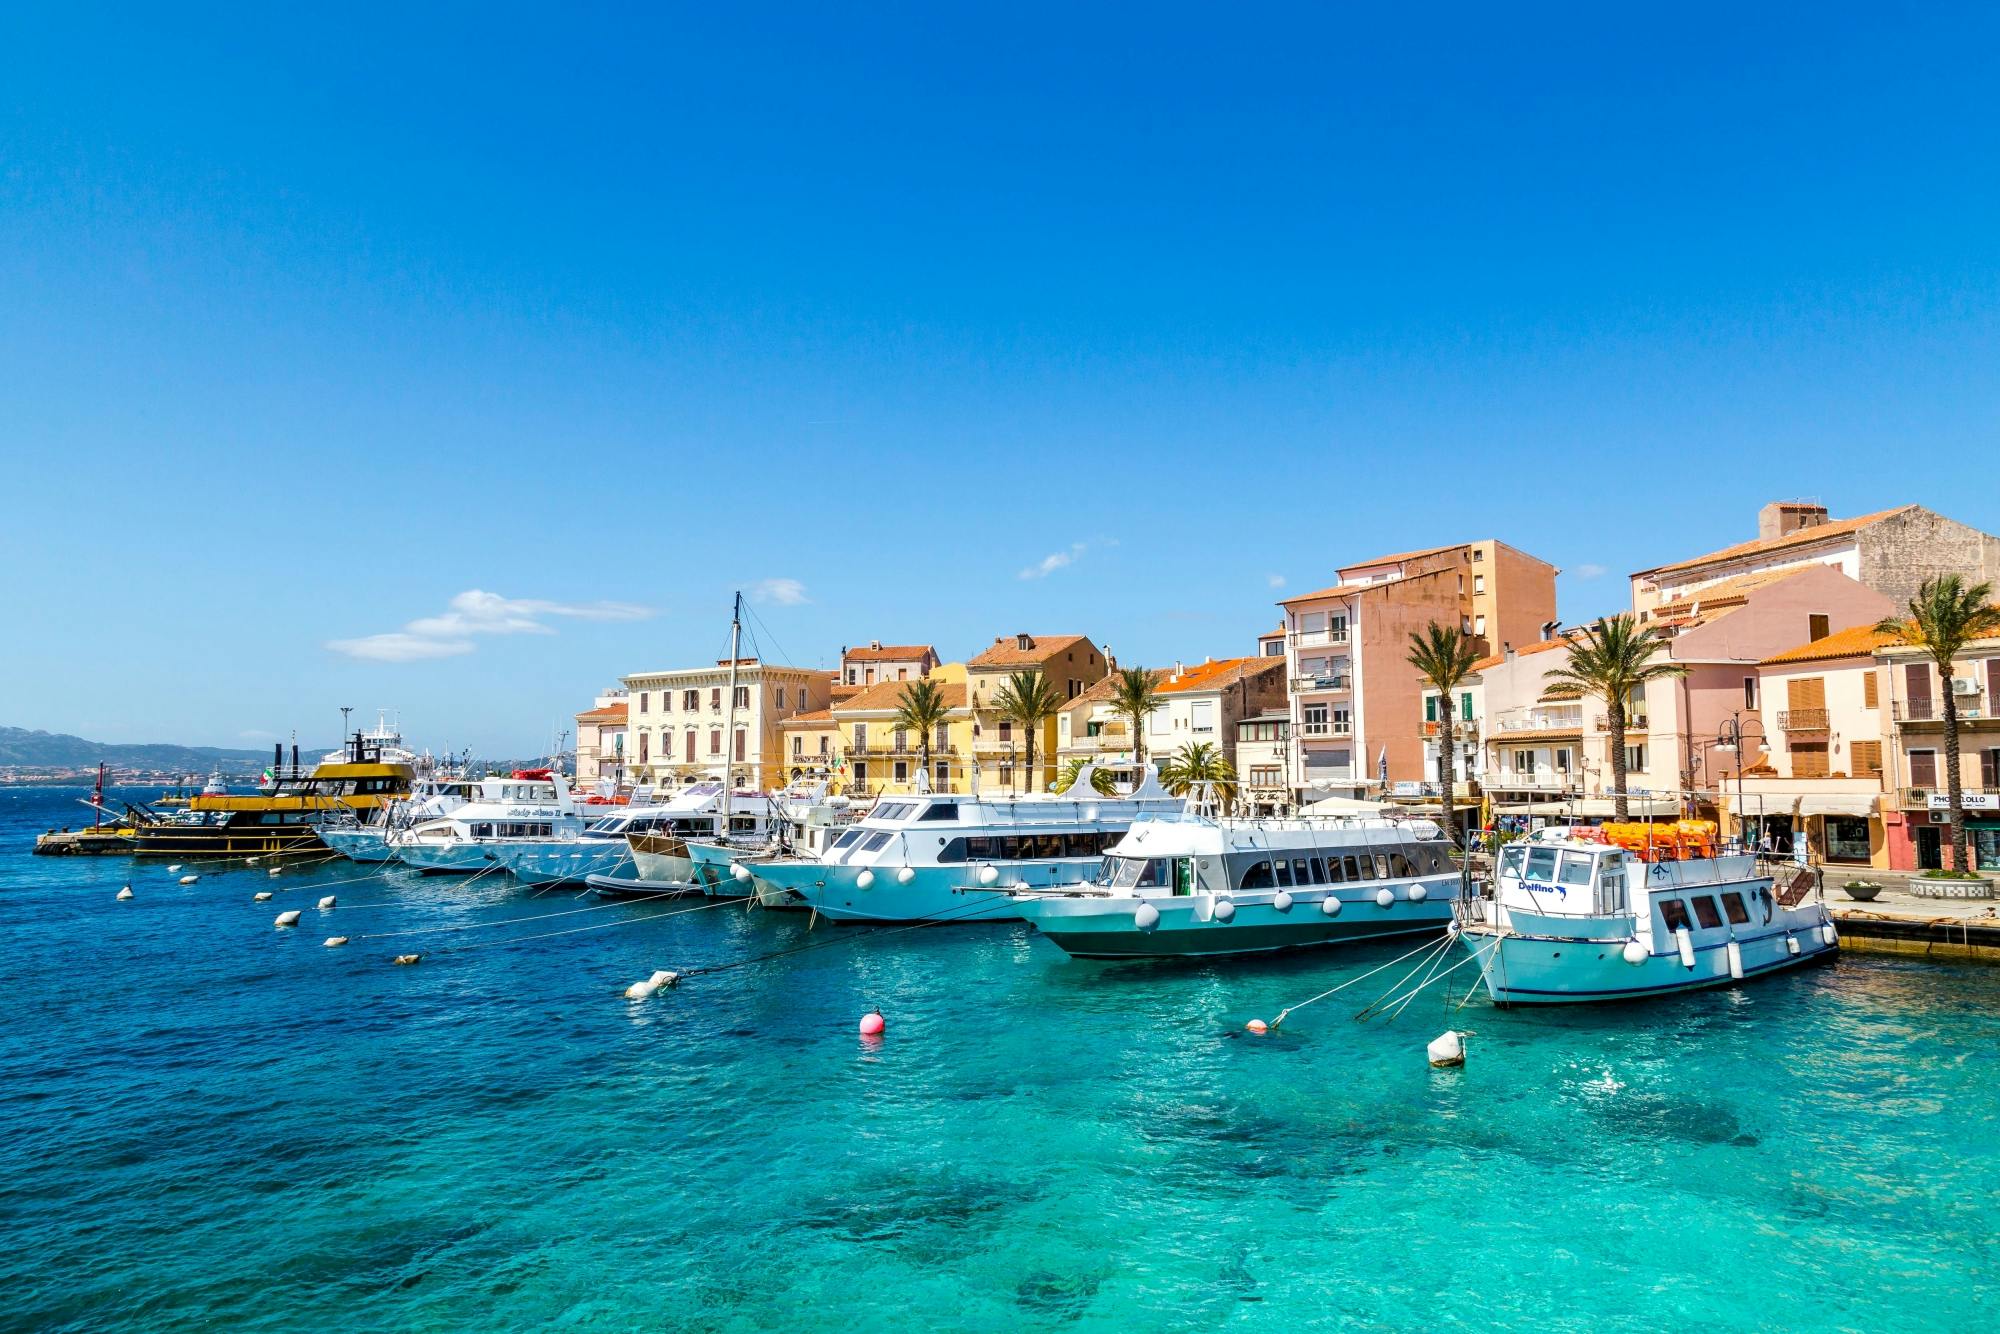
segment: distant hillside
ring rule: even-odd
[[[0,766],[75,768],[95,765],[101,761],[117,767],[205,772],[218,767],[235,772],[255,772],[270,763],[270,749],[242,750],[160,744],[121,744],[96,742],[74,736],[0,726]],[[301,751],[302,756],[318,757],[326,748]]]

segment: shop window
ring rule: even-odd
[[[1825,820],[1825,856],[1829,861],[1868,862],[1871,858],[1869,821],[1862,817],[1827,816]]]

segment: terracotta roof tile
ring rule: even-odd
[[[1038,635],[1029,637],[1032,647],[1024,650],[1018,647],[1016,636],[1008,636],[992,645],[969,661],[968,668],[977,669],[1040,666],[1060,653],[1088,643],[1087,637],[1079,635]]]
[[[832,712],[829,708],[795,715],[780,721],[777,725],[780,729],[798,726],[822,726],[830,724],[833,720]]]
[[[1336,569],[1341,572],[1352,569],[1362,569],[1403,562],[1449,550],[1469,544],[1461,543],[1454,543],[1384,555],[1373,559],[1343,564]]]
[[[1637,575],[1656,575],[1683,571],[1715,563],[1721,563],[1783,550],[1829,538],[1850,535],[1887,518],[1915,509],[1916,505],[1905,505],[1886,510],[1800,529],[1776,538],[1751,540],[1697,557],[1639,571]]]
[[[603,706],[579,713],[575,717],[578,722],[588,723],[593,722],[627,722],[629,706],[625,702],[613,705]]]
[[[1572,635],[1577,632],[1572,630],[1563,632],[1552,639],[1535,641],[1515,650],[1515,657],[1531,655],[1568,646]],[[1503,664],[1508,660],[1504,652],[1481,660],[1473,665],[1472,672],[1481,672]]]
[[[919,661],[929,657],[935,657],[935,649],[927,645],[869,645],[848,649],[843,656],[846,661],[859,662],[900,661]]]
[[[1274,670],[1282,674],[1284,667],[1283,659],[1252,656],[1214,661],[1188,667],[1177,676],[1169,672],[1159,686],[1161,694],[1184,693],[1225,688],[1247,677]]]

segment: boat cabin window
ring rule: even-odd
[[[1517,845],[1502,848],[1500,859],[1500,873],[1518,879],[1522,875],[1526,854],[1526,849]]]
[[[1376,878],[1381,879],[1388,879],[1391,874],[1390,860],[1387,854],[1374,854],[1373,860]]]
[[[870,818],[880,820],[898,821],[907,819],[915,809],[914,803],[905,802],[891,802],[879,806],[870,812]]]
[[[860,851],[867,852],[877,851],[886,846],[891,840],[893,836],[889,831],[877,831],[868,835],[862,843]]]
[[[735,833],[755,833],[759,823],[755,816],[732,816],[730,821],[730,830]]]
[[[1271,862],[1267,860],[1261,860],[1250,865],[1244,869],[1238,888],[1242,890],[1266,889],[1275,887]]]
[[[1329,856],[1325,862],[1327,874],[1326,882],[1335,884],[1342,883],[1345,878],[1342,866],[1342,859],[1337,856]]]
[[[1667,898],[1659,901],[1663,922],[1669,932],[1690,928],[1690,921],[1685,904],[1680,899]]]
[[[1401,852],[1390,854],[1391,874],[1398,877],[1409,877],[1418,874],[1417,870],[1408,856]]]
[[[1592,873],[1592,858],[1589,854],[1572,852],[1562,853],[1558,880],[1561,885],[1567,887],[1585,887],[1591,883]]]
[[[1747,924],[1750,920],[1750,915],[1742,895],[1738,892],[1732,891],[1722,894],[1723,906],[1728,919],[1732,924]]]
[[[1294,880],[1296,884],[1301,886],[1315,883],[1317,878],[1312,872],[1309,862],[1302,858],[1294,858],[1291,863]]]
[[[1722,918],[1712,897],[1704,895],[1695,897],[1691,901],[1697,920],[1702,928],[1715,928],[1721,926]]]
[[[616,832],[620,824],[620,818],[614,816],[593,821],[586,827],[586,832],[599,834]],[[639,822],[632,822],[634,828],[640,827]]]
[[[840,834],[831,846],[830,851],[842,850],[851,846],[864,836],[861,830],[849,830]]]
[[[1544,847],[1535,847],[1528,850],[1525,879],[1547,883],[1554,883],[1556,869],[1557,853],[1554,848]]]
[[[1146,859],[1116,856],[1105,859],[1111,866],[1111,885],[1120,888],[1162,888],[1168,885],[1171,872],[1169,859],[1155,858]]]
[[[1372,871],[1372,860],[1365,856],[1350,856],[1344,858],[1348,882],[1359,881],[1373,878]]]
[[[1289,888],[1293,886],[1293,881],[1290,866],[1284,858],[1278,858],[1272,864],[1273,871],[1277,886],[1283,888]]]
[[[934,803],[925,809],[921,817],[921,821],[956,821],[958,809],[957,803],[945,802],[947,803]]]
[[[481,821],[470,826],[472,837],[476,839],[487,839],[493,837],[493,824]]]

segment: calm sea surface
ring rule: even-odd
[[[2000,1315],[2000,971],[1857,957],[1746,989],[1624,1008],[1500,1013],[1478,999],[1452,1022],[1476,1032],[1464,1071],[1431,1072],[1422,1045],[1447,1025],[1443,998],[1427,996],[1390,1024],[1352,1018],[1395,972],[1300,1012],[1276,1038],[1248,1038],[1241,1026],[1401,953],[1397,946],[1213,968],[1073,964],[1022,926],[939,928],[876,938],[784,914],[616,905],[482,881],[425,880],[338,863],[267,877],[262,867],[212,868],[186,888],[161,863],[28,857],[34,831],[75,818],[74,792],[13,791],[0,797],[0,1325],[25,1329],[908,1328],[1242,1329],[1479,1327],[1853,1330],[1994,1329]],[[640,1004],[618,993],[653,969],[711,966],[826,940],[830,946],[702,978]],[[874,1004],[889,1017],[886,1040],[865,1046],[854,1024]],[[284,907],[306,909],[300,930],[272,928]]]

